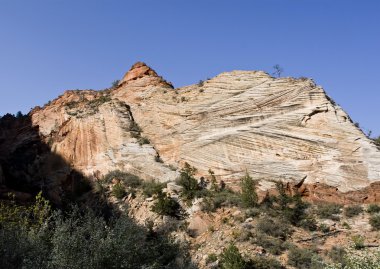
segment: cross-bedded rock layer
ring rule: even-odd
[[[283,180],[296,184],[302,181],[306,184],[320,183],[334,187],[343,192],[361,189],[380,179],[380,153],[376,146],[353,124],[348,115],[325,94],[324,90],[309,79],[274,78],[261,71],[234,71],[221,74],[202,83],[175,89],[143,63],[136,63],[124,77],[116,88],[101,92],[91,91],[68,91],[49,105],[31,112],[33,125],[38,126],[41,134],[54,152],[62,156],[77,169],[87,174],[99,172],[103,174],[110,170],[119,169],[135,173],[147,179],[155,178],[162,181],[173,180],[176,175],[167,165],[177,166],[185,162],[195,166],[200,174],[207,174],[208,169],[215,171],[218,178],[233,184],[246,172],[261,180],[261,188],[265,189],[273,186],[272,180]],[[150,144],[141,144],[141,138],[149,138]],[[132,131],[137,125],[142,130]]]

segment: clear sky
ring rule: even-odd
[[[235,70],[261,70],[272,72],[272,66],[279,63],[284,69],[284,76],[306,76],[312,78],[363,127],[365,131],[372,130],[375,136],[380,134],[380,0],[374,0],[228,0],[151,0],[137,1],[119,0],[0,0],[0,114],[22,112],[26,113],[34,106],[41,105],[63,93],[67,89],[102,89],[110,86],[111,82],[122,77],[135,61],[144,61],[176,87],[185,86],[216,75],[221,72]]]

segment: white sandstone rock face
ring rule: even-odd
[[[273,179],[297,183],[304,179],[305,184],[324,183],[343,192],[361,189],[380,179],[380,151],[352,122],[347,114],[327,97],[323,89],[307,79],[274,78],[261,71],[234,71],[221,74],[203,83],[175,89],[143,63],[136,63],[116,88],[103,91],[68,91],[44,108],[36,108],[31,114],[33,125],[39,127],[40,134],[55,153],[61,156],[76,169],[87,175],[103,173],[118,169],[136,174],[145,179],[156,179],[160,181],[173,181],[177,175],[169,165],[179,168],[185,162],[197,167],[199,175],[207,175],[207,170],[212,169],[218,178],[232,185],[237,184],[246,171],[259,180],[261,189],[273,188]],[[136,122],[142,130],[137,135],[130,130]],[[142,137],[149,138],[150,144],[139,145]]]
[[[171,164],[187,162],[196,167],[200,174],[207,174],[208,169],[214,170],[218,178],[233,184],[247,171],[254,177],[261,180],[261,188],[266,189],[273,186],[272,180],[281,180],[297,183],[306,177],[305,183],[323,183],[337,188],[343,192],[361,189],[380,179],[380,152],[376,147],[352,122],[347,114],[327,97],[323,89],[307,79],[274,78],[263,72],[251,71],[235,71],[221,74],[214,78],[204,82],[203,86],[194,85],[177,89],[168,89],[159,85],[149,85],[150,77],[143,77],[123,85],[112,93],[114,97],[130,105],[133,116],[165,162]]]

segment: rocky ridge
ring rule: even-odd
[[[380,150],[353,123],[347,114],[327,96],[324,90],[309,79],[275,78],[262,71],[235,71],[223,73],[209,80],[193,85],[176,89],[145,64],[140,62],[133,65],[116,87],[100,91],[87,90],[79,91],[68,91],[42,108],[37,107],[30,112],[31,126],[53,153],[61,157],[72,168],[88,176],[100,177],[110,171],[118,169],[135,174],[146,180],[173,181],[177,176],[177,168],[187,162],[198,169],[199,176],[207,174],[208,169],[215,171],[217,179],[225,181],[233,187],[237,185],[239,178],[247,172],[260,182],[260,189],[264,191],[273,187],[275,181],[284,181],[289,183],[290,188],[299,188],[305,195],[323,197],[318,190],[325,189],[329,196],[345,193],[352,197],[351,192],[369,189],[360,195],[360,201],[379,199],[371,186],[380,181]],[[9,151],[15,150],[18,144],[2,144]],[[3,136],[7,135],[4,128]]]

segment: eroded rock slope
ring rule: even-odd
[[[257,71],[235,71],[221,74],[211,79],[199,84],[172,90],[150,81],[157,79],[154,75],[139,76],[120,85],[111,95],[129,104],[135,119],[155,146],[163,160],[170,164],[187,162],[198,168],[201,174],[211,168],[223,180],[234,182],[247,171],[260,181],[263,188],[270,187],[270,180],[282,180],[298,183],[302,180],[308,184],[319,182],[336,187],[343,192],[362,188],[380,179],[380,152],[373,143],[352,122],[347,114],[327,96],[322,88],[309,79],[274,78],[263,72]]]
[[[261,190],[270,188],[275,180],[309,184],[322,183],[344,192],[362,189],[380,180],[380,151],[352,122],[347,114],[327,96],[322,88],[309,79],[275,78],[261,71],[234,71],[221,74],[202,83],[176,89],[145,64],[137,62],[116,87],[102,91],[85,90],[81,91],[68,91],[42,108],[36,107],[29,115],[32,130],[37,130],[40,138],[54,154],[61,157],[70,167],[88,176],[99,176],[113,170],[118,169],[136,174],[145,179],[156,179],[162,181],[174,180],[177,174],[176,169],[186,162],[196,167],[200,175],[205,175],[209,169],[215,171],[217,178],[233,185],[238,182],[238,178],[247,172],[260,181]],[[7,154],[17,149],[17,141],[9,142],[9,137],[1,146]],[[4,127],[0,132],[6,138],[8,130]]]

